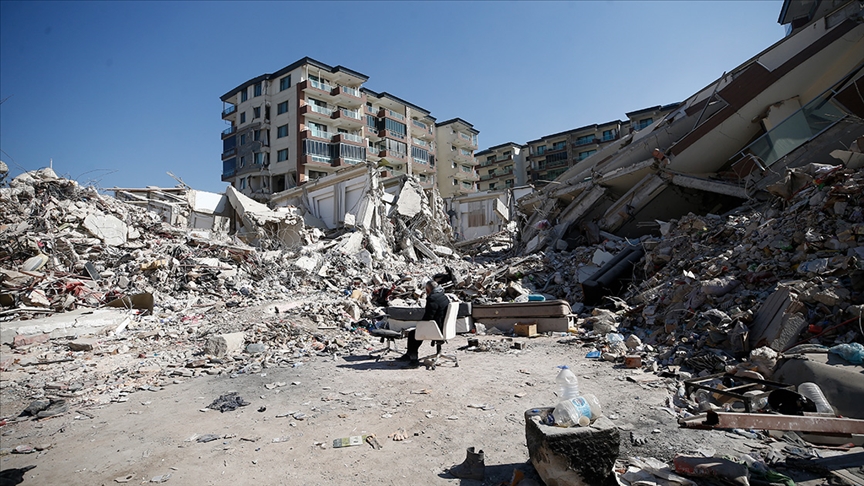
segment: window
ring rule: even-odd
[[[489,186],[489,190],[491,190],[495,189],[496,185],[496,183],[490,183]]]
[[[348,144],[338,144],[339,154],[340,158],[344,158],[347,163],[354,164],[365,162],[366,157],[366,151],[365,147]]]
[[[241,102],[244,102],[248,100],[248,88],[244,88],[241,92]]]
[[[288,136],[288,124],[280,126],[277,129],[277,138],[283,138]]]
[[[505,182],[505,187],[510,188],[512,188],[514,184],[514,180],[512,179],[507,179]]]
[[[465,189],[471,189],[473,188],[473,184],[471,182],[463,181],[462,183],[462,187]]]
[[[256,83],[258,84],[254,85],[254,95],[255,97],[263,95],[262,94],[262,84],[264,83]]]
[[[260,118],[261,116],[261,108],[259,107],[254,107],[253,110],[253,119]]]
[[[288,149],[282,149],[277,152],[277,160],[280,162],[288,160]]]
[[[491,163],[495,161],[496,159],[496,157],[494,156],[490,156],[486,158],[486,162]]]
[[[246,188],[246,179],[245,177],[240,179],[240,189],[243,190]]]
[[[282,102],[277,105],[277,115],[280,115],[288,112],[288,102],[287,101],[283,102]]]
[[[567,152],[561,152],[554,154],[550,155],[545,159],[547,164],[558,161],[565,160],[567,159]]]
[[[403,157],[407,155],[407,144],[394,140],[390,139],[386,139],[386,150],[396,155],[396,156]]]
[[[593,134],[591,135],[587,135],[579,137],[575,140],[574,145],[578,146],[583,145],[585,145],[593,143],[594,139],[594,135]]]
[[[254,130],[253,133],[253,141],[260,141],[260,138],[261,130]]]
[[[604,130],[602,134],[602,140],[605,141],[613,140],[615,138],[616,134],[615,135],[615,130]]]
[[[290,74],[280,79],[280,91],[283,91],[291,87],[291,76]]]
[[[555,142],[553,145],[551,150],[560,150],[565,148],[566,146],[566,141],[561,141],[559,142]],[[592,138],[593,140],[593,136],[591,136]]]
[[[578,155],[578,160],[583,160],[597,152],[596,150],[590,150],[588,151],[580,152]]]
[[[388,118],[385,118],[385,129],[392,133],[397,134],[401,137],[399,138],[404,138],[407,132],[407,129],[405,124],[396,121]]]
[[[646,118],[639,121],[637,125],[637,130],[640,130],[652,124],[653,122],[653,118]]]
[[[263,165],[265,162],[265,154],[260,152],[254,154],[254,164],[259,165]]]
[[[327,172],[310,170],[309,173],[309,179],[312,180],[316,180],[327,176]]]
[[[323,163],[331,163],[333,159],[333,145],[328,143],[309,139],[303,140],[303,154],[311,157],[312,161]]]
[[[245,166],[246,158],[245,156],[241,156],[240,158],[239,167],[241,167],[241,168]]]
[[[457,168],[457,163],[455,162],[451,162],[451,166],[453,169]]]
[[[243,111],[240,115],[240,123],[242,124],[246,122],[246,113],[244,112]]]
[[[377,121],[376,117],[370,115],[366,115],[366,125],[373,131],[377,131]]]
[[[244,145],[246,144],[247,134],[246,135],[245,133],[240,136],[240,145]]]
[[[455,179],[451,179],[451,180],[453,186],[457,186],[458,185],[458,181]]]
[[[429,164],[429,155],[428,151],[419,147],[411,146],[412,157],[414,162],[425,165]]]

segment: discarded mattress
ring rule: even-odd
[[[528,319],[537,318],[544,318],[565,317],[572,313],[569,303],[563,300],[550,300],[552,301],[533,302],[474,305],[472,309],[472,317],[476,320],[481,320],[491,318],[524,318]]]
[[[425,310],[423,307],[386,307],[385,311],[389,318],[404,321],[417,321],[422,320]]]

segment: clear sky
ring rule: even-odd
[[[0,2],[0,101],[0,156],[15,174],[53,164],[57,173],[105,187],[174,186],[169,170],[197,189],[221,191],[221,94],[264,72],[273,72],[307,55],[330,65],[339,64],[369,76],[368,88],[393,94],[431,111],[440,121],[459,116],[478,128],[480,149],[508,141],[519,143],[580,126],[624,118],[624,112],[682,100],[783,37],[783,28],[776,23],[782,1],[771,1],[421,2],[84,2]]]

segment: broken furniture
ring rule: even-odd
[[[436,344],[436,354],[419,359],[429,369],[435,369],[438,363],[443,360],[453,361],[456,367],[458,367],[458,358],[454,355],[446,355],[442,354],[442,344],[448,340],[455,338],[456,334],[456,321],[460,302],[452,302],[448,305],[442,330],[434,320],[416,322],[415,337],[418,341],[434,341]]]
[[[721,373],[692,379],[684,380],[685,392],[688,396],[695,390],[702,389],[731,401],[743,401],[745,411],[749,413],[755,411],[754,403],[761,400],[767,400],[770,391],[780,389],[795,391],[795,387],[791,385],[744,376]],[[707,384],[719,378],[726,388],[715,387]],[[744,392],[763,390],[763,393],[748,395]]]
[[[382,350],[371,352],[370,355],[380,352],[375,361],[380,361],[385,355],[392,351],[398,351],[395,345],[395,340],[406,338],[408,333],[416,328],[416,321],[422,319],[425,309],[421,307],[401,307],[395,306],[384,308],[387,315],[387,328],[371,329],[370,334],[381,339],[381,343],[386,342],[387,347]]]
[[[483,324],[487,327],[495,327],[505,332],[513,329],[516,324],[523,323],[535,323],[537,327],[536,331],[540,333],[549,332],[567,332],[570,326],[570,317],[572,313],[569,303],[563,300],[551,300],[549,301],[474,305],[472,309],[472,316],[475,321]]]

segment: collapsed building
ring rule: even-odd
[[[677,218],[691,211],[703,213],[728,211],[782,177],[786,168],[806,165],[827,152],[803,148],[823,143],[828,150],[845,149],[864,132],[860,117],[864,116],[862,65],[864,58],[864,28],[861,2],[826,2],[791,2],[779,21],[784,24],[792,22],[788,9],[799,11],[798,3],[818,5],[817,10],[802,9],[808,16],[807,23],[796,17],[796,27],[790,34],[685,100],[678,108],[648,126],[623,137],[565,171],[551,184],[519,200],[519,208],[529,216],[522,230],[521,247],[526,253],[553,246],[560,240],[588,235],[592,227],[626,236],[637,236],[657,227],[655,221]]]

